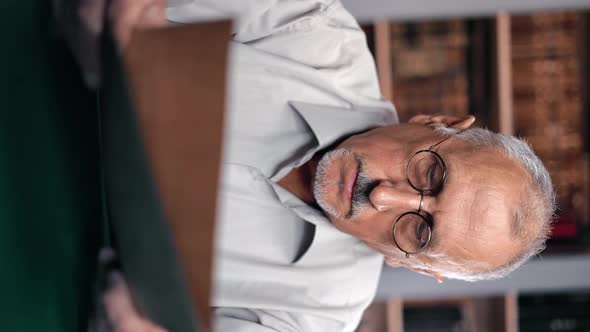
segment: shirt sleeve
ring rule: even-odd
[[[340,12],[340,23],[353,28],[358,27],[353,17],[349,15],[338,0],[300,0],[296,1],[272,0],[181,0],[175,1],[171,0],[168,5],[167,11],[168,21],[175,23],[185,23],[231,17],[235,19],[233,30],[234,40],[244,43],[255,41],[273,35],[291,32],[295,30],[307,30],[315,25],[327,15],[334,17],[334,9]]]
[[[183,3],[175,5],[171,0],[172,4],[168,8],[168,20],[175,23],[186,23],[230,16],[235,18],[233,29],[233,41],[281,59],[287,59],[296,63],[323,73],[323,77],[332,80],[340,89],[349,91],[349,95],[355,97],[350,100],[357,103],[356,97],[362,96],[375,100],[381,100],[374,60],[368,48],[365,35],[353,16],[347,11],[339,0],[300,0],[296,1],[264,0],[176,0]]]
[[[347,326],[342,322],[324,318],[315,315],[289,312],[278,310],[250,309],[242,308],[218,308],[214,309],[214,331],[224,332],[228,331],[235,332],[306,332],[347,331],[353,331],[354,327]]]

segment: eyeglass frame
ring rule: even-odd
[[[449,135],[438,142],[432,145],[427,149],[423,149],[416,151],[408,161],[406,168],[406,178],[410,186],[420,194],[420,201],[418,209],[415,211],[407,211],[398,217],[392,227],[392,237],[398,249],[405,253],[406,258],[410,258],[410,255],[416,254],[422,251],[428,247],[431,241],[432,235],[432,229],[433,225],[432,218],[427,218],[421,214],[423,208],[424,194],[432,195],[435,191],[437,192],[441,189],[445,181],[447,173],[446,165],[443,159],[437,152],[432,150],[434,148],[438,146],[453,136]],[[443,171],[441,179],[435,187],[426,190],[417,188],[409,179],[408,172],[412,159],[420,153],[430,153],[434,155],[437,161],[439,161]],[[425,222],[428,227],[428,237],[425,244],[420,248],[418,250],[411,252],[404,250],[399,244],[395,236],[396,227],[401,219],[409,214],[413,214],[419,216]]]

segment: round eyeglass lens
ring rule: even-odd
[[[431,237],[431,229],[425,217],[415,212],[407,212],[398,218],[393,229],[393,235],[396,245],[403,251],[410,254],[418,252],[425,248],[429,242]]]
[[[445,165],[441,158],[434,152],[427,150],[423,150],[416,153],[409,161],[406,170],[406,175],[411,186],[416,190],[425,192],[432,191],[436,191],[443,183],[445,175]]]

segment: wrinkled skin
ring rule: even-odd
[[[451,137],[436,148],[447,165],[447,176],[441,192],[435,196],[424,196],[423,209],[431,214],[434,220],[432,242],[426,251],[407,257],[393,244],[392,233],[393,222],[404,212],[417,210],[420,204],[420,194],[408,184],[405,172],[407,162],[416,151],[428,148],[441,140],[442,136],[434,131],[434,127],[442,125],[459,129],[468,128],[474,121],[473,117],[461,118],[442,116],[415,116],[409,123],[378,128],[349,138],[339,145],[336,149],[345,149],[362,156],[365,173],[376,183],[368,195],[367,203],[351,218],[346,217],[351,207],[350,195],[346,191],[351,175],[355,173],[359,163],[349,153],[331,161],[321,182],[328,184],[316,200],[323,200],[327,216],[338,229],[365,241],[368,245],[383,253],[389,265],[406,267],[440,278],[437,274],[424,268],[415,268],[416,265],[427,266],[437,264],[432,255],[443,254],[457,261],[474,261],[488,267],[497,267],[506,263],[520,251],[522,245],[510,236],[515,206],[524,192],[528,177],[523,168],[497,151],[488,148],[475,150],[471,145],[457,138]]]

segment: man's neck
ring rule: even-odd
[[[316,157],[315,157],[299,167],[292,170],[284,177],[277,182],[282,187],[293,194],[307,204],[315,204],[315,200],[313,196],[313,181],[318,161]]]

